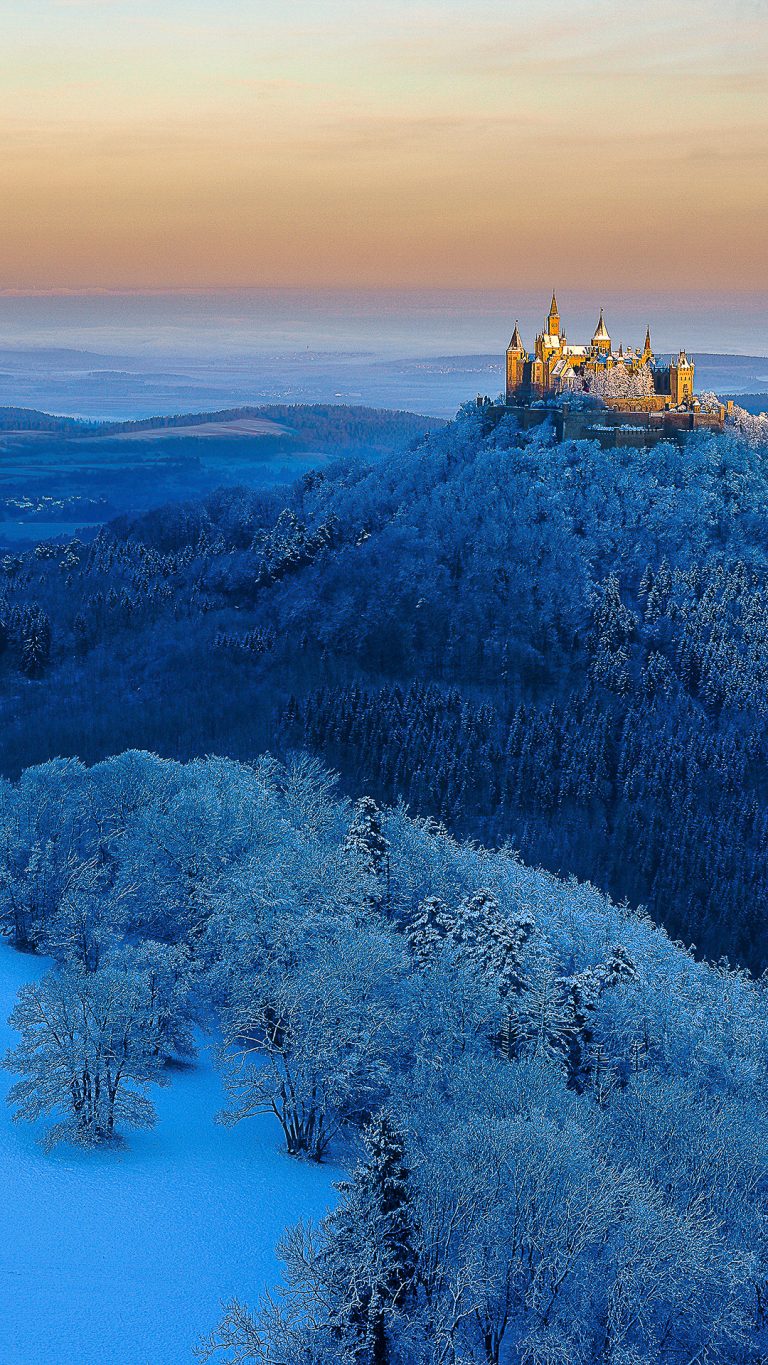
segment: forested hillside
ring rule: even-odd
[[[337,799],[328,773],[307,757],[282,765],[266,756],[250,766],[216,758],[182,764],[127,752],[88,769],[76,761],[53,762],[0,785],[0,927],[13,944],[54,958],[53,968],[23,986],[11,1021],[19,1040],[4,1062],[16,1079],[8,1097],[19,1119],[41,1125],[48,1148],[65,1140],[114,1160],[114,1147],[157,1120],[151,1094],[195,1062],[194,1023],[222,1031],[221,1061],[229,1098],[218,1122],[241,1133],[259,1113],[275,1116],[289,1156],[352,1167],[327,1218],[287,1231],[281,1245],[286,1277],[282,1292],[247,1309],[235,1301],[199,1355],[221,1361],[295,1365],[619,1365],[761,1364],[768,1348],[765,1289],[766,983],[698,962],[644,918],[612,904],[593,889],[525,868],[514,856],[455,842],[436,823]],[[248,1300],[258,1288],[244,1278],[230,1289]],[[168,1261],[164,1282],[172,1294],[177,1267]]]
[[[452,425],[367,467],[352,461],[309,473],[289,491],[230,489],[106,527],[91,546],[42,544],[31,554],[7,557],[1,608],[6,772],[63,752],[91,759],[138,744],[180,757],[215,751],[250,759],[265,748],[314,750],[341,773],[346,790],[407,802],[412,812],[442,820],[456,833],[518,850],[525,861],[590,880],[616,898],[647,905],[655,918],[707,956],[766,966],[766,684],[768,668],[768,472],[760,420],[679,446],[606,451],[590,443],[555,443],[470,407]]]
[[[335,405],[306,407],[278,405],[170,415],[129,422],[88,422],[17,408],[0,408],[0,548],[22,542],[26,549],[45,536],[71,536],[81,528],[89,541],[99,525],[120,515],[136,516],[163,503],[201,498],[223,484],[245,483],[250,487],[289,485],[306,471],[332,463],[338,456],[369,462],[401,448],[444,424],[442,420],[407,412]]]

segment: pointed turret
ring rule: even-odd
[[[518,321],[516,320],[513,334],[506,355],[506,397],[507,403],[513,402],[517,393],[524,381],[526,364],[528,359],[528,354],[521,337]]]
[[[553,336],[559,336],[560,330],[560,317],[554,288],[553,290],[549,313],[547,317],[547,334]]]
[[[610,339],[604,319],[604,311],[601,306],[599,318],[593,337],[593,341]]]
[[[604,311],[601,306],[599,319],[592,340],[592,348],[602,353],[606,354],[610,353],[611,345],[611,340],[604,319]]]
[[[507,351],[517,351],[524,352],[525,348],[520,334],[518,320],[516,320],[513,334]]]

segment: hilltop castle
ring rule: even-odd
[[[524,346],[517,322],[506,355],[506,390],[504,402],[478,396],[477,404],[486,410],[488,421],[499,421],[506,413],[524,430],[544,424],[552,425],[556,439],[595,439],[605,446],[647,446],[663,439],[685,440],[688,434],[699,430],[722,431],[734,403],[722,404],[714,394],[697,396],[694,391],[695,364],[683,349],[671,360],[658,363],[653,351],[649,327],[642,348],[613,348],[602,309],[589,345],[570,345],[563,328],[554,291],[543,330],[537,335],[532,353]]]
[[[694,363],[683,350],[668,364],[657,366],[648,327],[643,347],[614,350],[601,308],[598,322],[589,345],[570,345],[562,325],[554,291],[543,331],[536,336],[534,350],[529,353],[523,343],[517,322],[506,355],[506,396],[508,405],[576,392],[593,392],[609,407],[632,412],[697,408],[694,392]]]

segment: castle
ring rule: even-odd
[[[643,347],[614,350],[602,309],[589,345],[568,344],[553,290],[549,312],[531,353],[524,346],[517,321],[506,355],[506,384],[505,403],[492,404],[490,399],[478,397],[478,405],[487,407],[494,421],[511,410],[520,427],[526,429],[549,422],[557,439],[592,439],[606,446],[628,445],[647,446],[663,439],[684,440],[688,434],[699,430],[722,431],[733,404],[724,405],[712,394],[697,396],[694,390],[695,365],[683,349],[667,362],[657,363],[647,327]]]
[[[529,353],[523,343],[517,322],[506,355],[506,398],[508,405],[577,392],[591,392],[611,408],[632,412],[695,408],[700,405],[694,394],[694,363],[683,350],[668,364],[657,366],[648,327],[642,349],[620,347],[614,352],[601,307],[598,323],[588,346],[568,344],[554,291],[543,331],[537,335],[533,352]]]

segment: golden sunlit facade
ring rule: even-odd
[[[643,347],[614,349],[601,307],[597,324],[589,345],[569,344],[562,323],[554,290],[542,332],[537,333],[532,353],[525,348],[517,322],[506,355],[506,398],[509,403],[567,394],[576,390],[596,393],[609,407],[630,411],[662,411],[666,409],[696,407],[694,388],[695,365],[683,349],[667,366],[657,366],[651,344],[650,327],[646,331]]]

